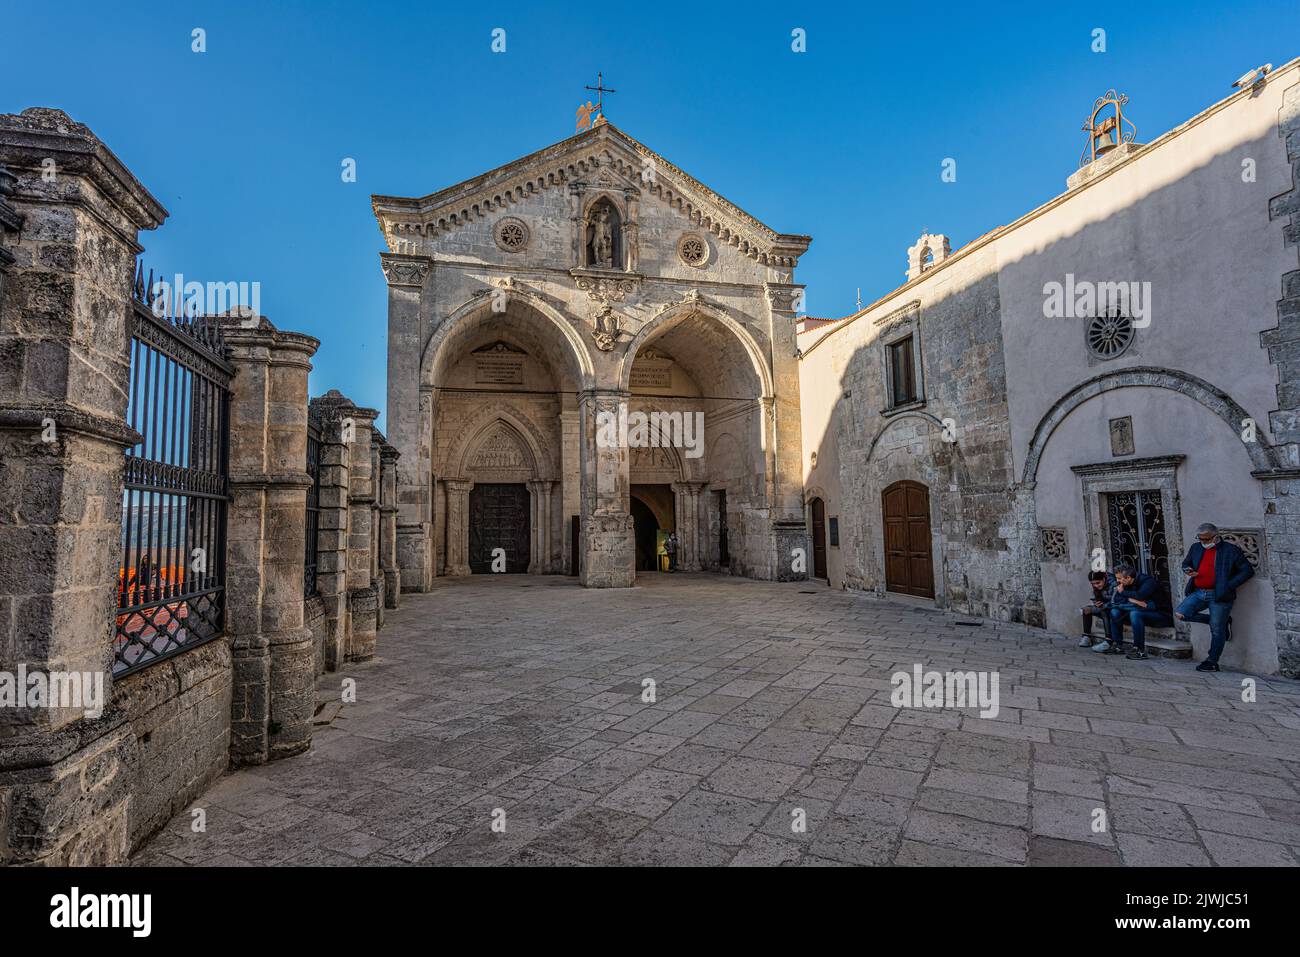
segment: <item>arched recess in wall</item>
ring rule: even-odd
[[[901,421],[914,418],[922,420],[941,430],[944,428],[942,420],[930,413],[918,410],[899,413],[889,419],[876,433],[869,445],[867,452],[867,460],[871,458],[878,444],[886,432],[892,427]]]
[[[1057,428],[1075,409],[1090,399],[1116,389],[1139,387],[1163,388],[1188,396],[1207,408],[1219,418],[1236,434],[1240,434],[1243,420],[1250,417],[1243,407],[1223,391],[1202,379],[1187,373],[1155,367],[1133,367],[1097,376],[1078,385],[1058,399],[1039,422],[1027,450],[1023,481],[1027,484],[1035,481],[1042,456],[1049,440]],[[1270,471],[1278,467],[1275,450],[1261,438],[1255,442],[1242,442],[1256,471]]]
[[[640,350],[650,342],[665,339],[680,327],[687,327],[711,339],[723,356],[736,353],[736,344],[745,360],[743,369],[737,369],[733,362],[716,370],[689,369],[702,386],[709,382],[728,389],[732,398],[767,399],[773,396],[772,378],[763,350],[743,325],[716,306],[700,301],[673,304],[663,309],[640,329],[625,350],[620,367],[620,390],[629,393],[633,365]],[[666,348],[682,365],[691,366],[691,350],[676,348],[670,344]],[[697,351],[707,352],[708,341],[702,341]],[[720,330],[731,335],[717,335]],[[734,346],[728,349],[728,340]]]
[[[547,347],[544,359],[574,392],[589,388],[594,384],[594,367],[585,343],[573,325],[556,309],[534,293],[517,289],[488,290],[461,305],[442,322],[426,342],[421,359],[420,386],[438,388],[462,351],[458,346],[467,341],[481,330],[495,324],[508,325],[511,321],[526,324]],[[494,299],[498,293],[504,295],[505,311],[493,311]]]
[[[547,439],[539,434],[530,419],[521,411],[508,404],[498,403],[482,408],[464,427],[446,460],[454,476],[462,477],[468,475],[472,458],[488,435],[502,425],[506,427],[531,459],[533,478],[553,478],[550,459],[544,450],[547,446]]]

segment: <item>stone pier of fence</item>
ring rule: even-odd
[[[159,305],[137,265],[141,232],[158,228],[169,214],[94,133],[59,110],[34,109],[0,117],[0,679],[35,674],[49,687],[77,679],[90,694],[79,700],[24,700],[0,709],[0,864],[118,864],[232,767],[289,757],[310,748],[321,671],[343,669],[377,654],[382,616],[398,599],[394,451],[373,426],[377,413],[334,392],[308,403],[307,376],[319,341],[242,310],[206,317]]]

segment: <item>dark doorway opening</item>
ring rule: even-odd
[[[530,496],[525,484],[507,484],[476,484],[469,495],[469,563],[472,573],[527,573],[530,551]]]
[[[570,521],[570,569],[569,574],[577,577],[580,573],[579,557],[580,553],[580,519],[578,515],[572,515]]]
[[[660,528],[653,511],[640,499],[634,496],[630,499],[630,508],[634,521],[635,557],[635,568],[638,572],[659,570],[658,561],[659,532]]]
[[[916,482],[900,481],[888,486],[882,494],[883,504],[886,587],[888,591],[928,598],[934,597],[928,488]]]
[[[825,508],[823,500],[818,497],[813,499],[811,503],[811,514],[813,549],[813,578],[828,581]]]

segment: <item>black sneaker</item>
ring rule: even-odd
[[[1205,660],[1195,668],[1199,672],[1219,672],[1220,668],[1217,663]]]
[[[1135,648],[1126,655],[1126,658],[1130,660],[1146,660],[1150,657],[1144,650]]]
[[[1123,654],[1124,652],[1124,646],[1120,643],[1112,642],[1109,648],[1107,648],[1102,654],[1114,655]]]

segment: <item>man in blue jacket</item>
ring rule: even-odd
[[[1123,652],[1123,632],[1126,622],[1132,627],[1134,649],[1126,657],[1135,660],[1144,660],[1148,658],[1145,648],[1145,630],[1147,626],[1167,627],[1173,624],[1169,609],[1168,591],[1156,576],[1135,570],[1131,564],[1120,564],[1115,571],[1116,586],[1112,594],[1109,614],[1111,646],[1103,653],[1118,654]]]
[[[1181,567],[1187,578],[1184,598],[1175,613],[1178,619],[1208,624],[1211,632],[1211,645],[1207,659],[1196,667],[1199,672],[1216,672],[1220,670],[1218,662],[1226,641],[1230,640],[1230,616],[1237,589],[1254,575],[1254,571],[1241,549],[1229,542],[1220,541],[1218,528],[1212,523],[1204,523],[1197,528],[1198,541],[1191,546]]]

